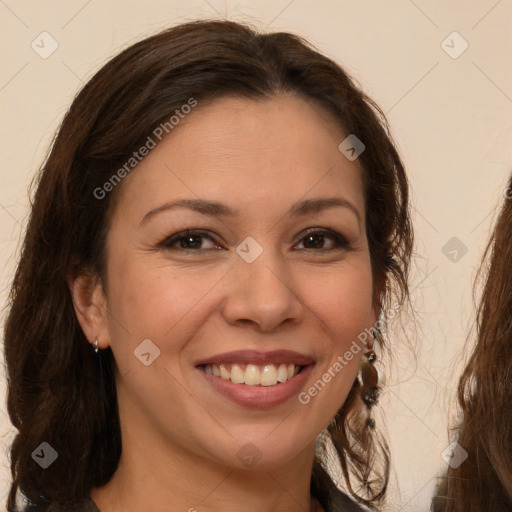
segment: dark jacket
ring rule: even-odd
[[[337,489],[333,487],[330,500],[326,504],[323,500],[319,500],[322,506],[326,512],[365,512],[367,511],[355,503],[347,496]],[[61,506],[52,505],[44,511],[45,512],[101,512],[91,498],[89,498],[81,504],[72,508],[66,507],[66,511]],[[40,507],[28,506],[24,512],[43,512],[42,508]]]

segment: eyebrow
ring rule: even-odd
[[[211,201],[200,199],[182,199],[163,204],[147,212],[140,222],[139,226],[143,225],[156,215],[160,213],[178,208],[186,208],[204,215],[219,217],[234,217],[238,216],[240,212],[218,201]],[[292,206],[288,213],[293,217],[297,217],[315,213],[328,209],[338,207],[349,209],[357,218],[360,224],[361,218],[359,211],[352,202],[340,197],[326,197],[322,198],[309,199],[301,201]]]

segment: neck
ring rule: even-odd
[[[101,512],[119,512],[129,510],[133,512],[166,512],[170,510],[179,510],[191,512],[239,512],[242,503],[244,512],[321,511],[321,507],[310,496],[310,483],[314,452],[314,442],[292,460],[278,467],[269,467],[259,470],[254,468],[240,469],[222,465],[210,459],[185,450],[153,431],[150,436],[140,436],[145,430],[138,421],[133,428],[122,424],[122,455],[117,469],[111,480],[104,487],[92,489],[91,496]]]
[[[302,475],[299,471],[284,468],[280,470],[259,472],[251,471],[242,472],[205,463],[199,472],[197,466],[183,465],[181,471],[173,471],[171,467],[155,457],[133,460],[129,454],[122,457],[116,473],[108,484],[100,488],[93,489],[91,496],[101,512],[119,512],[129,510],[133,512],[180,510],[191,512],[215,512],[219,510],[226,512],[239,512],[241,502],[245,512],[254,512],[263,510],[267,512],[298,511],[322,511],[321,506],[309,495],[309,484],[310,474]],[[139,464],[144,460],[145,469]]]

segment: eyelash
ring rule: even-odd
[[[200,230],[189,229],[189,230],[182,231],[164,239],[158,246],[161,249],[172,250],[176,249],[189,252],[200,252],[206,250],[219,250],[217,249],[203,249],[181,248],[175,248],[172,246],[181,240],[194,236],[207,238],[216,244],[219,245],[208,232]],[[325,229],[312,228],[305,232],[299,242],[299,243],[309,236],[323,236],[332,239],[337,246],[330,249],[317,249],[311,248],[301,249],[304,250],[317,252],[324,251],[322,252],[342,249],[349,250],[351,246],[344,236],[336,232]]]

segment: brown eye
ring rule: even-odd
[[[344,249],[348,249],[349,245],[346,239],[338,233],[326,229],[318,230],[318,229],[307,232],[300,241],[304,243],[306,250],[314,250],[318,249],[323,250],[330,250],[343,248]],[[331,247],[324,247],[325,243],[329,240],[331,241]]]
[[[219,247],[213,238],[206,232],[194,230],[187,230],[173,235],[167,238],[159,244],[159,248],[170,250],[205,250],[218,249]],[[213,243],[216,247],[203,247],[203,240],[207,240]]]

